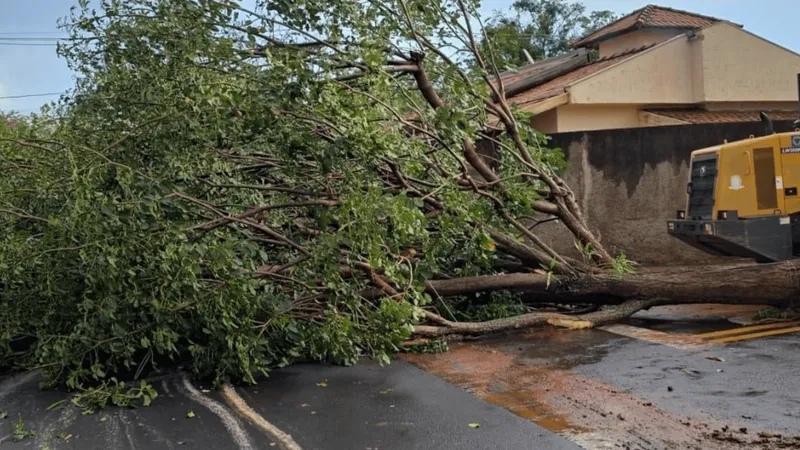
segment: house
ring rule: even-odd
[[[795,120],[798,116],[798,75],[800,71],[800,55],[745,30],[743,26],[721,19],[654,5],[648,5],[574,42],[572,53],[522,66],[516,73],[502,74],[510,102],[522,110],[533,112],[532,126],[546,134],[566,132],[683,124],[757,121],[759,112],[764,111],[774,120]]]

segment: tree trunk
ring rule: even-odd
[[[423,325],[415,327],[415,334],[424,337],[437,337],[449,335],[478,335],[512,330],[547,324],[570,328],[589,328],[599,324],[620,320],[640,310],[659,305],[700,303],[759,304],[779,306],[792,306],[800,297],[797,268],[794,262],[783,263],[685,267],[646,271],[620,277],[610,274],[589,274],[568,280],[556,280],[545,274],[523,273],[430,281],[425,284],[429,292],[442,297],[500,290],[509,290],[528,293],[528,299],[534,302],[594,303],[615,306],[588,314],[575,316],[556,313],[533,313],[507,318],[475,323],[453,322],[426,311],[426,318],[437,326]]]
[[[798,282],[797,263],[791,261],[771,264],[755,264],[716,266],[691,266],[677,267],[661,270],[645,271],[635,274],[618,277],[609,274],[597,275],[577,280],[570,284],[569,291],[577,294],[617,296],[626,299],[644,299],[657,298],[676,303],[720,303],[743,304],[790,304],[800,297],[800,286]]]
[[[568,279],[536,273],[517,273],[427,281],[426,286],[429,292],[443,297],[501,290],[519,291],[542,296],[545,301],[552,302],[550,296],[573,299],[599,297],[606,299],[601,303],[621,303],[630,299],[666,299],[680,303],[787,304],[800,297],[796,262],[783,262],[770,264],[694,266],[656,270],[643,270],[637,273],[618,276],[608,273],[583,275]]]

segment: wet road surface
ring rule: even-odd
[[[208,395],[192,384],[187,387],[179,374],[153,382],[160,395],[149,408],[128,409],[111,407],[91,415],[83,415],[80,409],[66,402],[60,407],[48,409],[52,405],[66,398],[64,393],[52,390],[42,391],[37,387],[40,379],[35,373],[3,379],[0,383],[0,410],[8,416],[0,422],[0,449],[170,449],[189,448],[232,449],[269,448],[269,440],[262,446],[253,439],[259,432],[229,412],[217,415],[209,407],[219,411],[222,404],[212,399],[197,402],[196,397]],[[14,443],[15,426],[20,421],[25,429],[35,435]],[[190,411],[194,413],[194,418],[187,417]]]
[[[574,372],[605,383],[612,383],[618,388],[635,392],[672,413],[702,417],[704,411],[713,413],[719,419],[739,423],[747,427],[769,429],[780,432],[800,435],[800,336],[795,334],[685,350],[633,340],[617,340],[601,361],[574,367]]]
[[[554,433],[501,407],[484,401],[401,360],[384,367],[366,361],[355,367],[336,367],[316,364],[296,365],[277,372],[257,386],[237,389],[241,398],[252,408],[283,431],[290,434],[302,449],[516,449],[533,448],[571,450],[579,447]],[[161,394],[151,407],[134,409],[109,408],[93,415],[84,415],[75,407],[69,405],[51,410],[47,407],[65,397],[57,391],[40,392],[36,375],[17,376],[0,382],[0,410],[9,415],[0,424],[0,449],[219,449],[266,449],[281,448],[278,442],[235,413],[218,392],[204,389],[177,374],[153,383]],[[20,416],[25,427],[36,434],[19,442],[12,442],[14,426]]]
[[[800,334],[787,334],[724,344],[710,344],[702,334],[738,327],[721,316],[690,311],[655,311],[610,328],[616,332],[593,329],[564,333],[560,330],[542,329],[500,338],[483,339],[452,346],[449,353],[441,355],[409,355],[406,359],[488,401],[504,407],[568,438],[586,448],[690,449],[800,448],[800,413]]]
[[[304,449],[521,449],[531,448],[552,449],[575,449],[580,448],[524,418],[516,415],[499,406],[481,400],[459,388],[400,360],[387,367],[379,367],[371,363],[363,364],[357,368],[327,367],[322,370],[317,366],[299,365],[280,372],[261,388],[244,390],[242,397],[259,412],[285,431],[293,435]],[[470,428],[469,423],[478,423],[480,428]],[[324,383],[326,387],[317,387],[317,383]]]
[[[693,307],[686,309],[657,308],[623,323],[601,329],[568,331],[548,328],[455,344],[444,354],[406,355],[385,368],[368,361],[351,368],[303,364],[273,372],[270,378],[253,387],[237,387],[238,398],[258,415],[292,436],[302,449],[673,449],[759,449],[800,448],[800,392],[800,333],[782,334],[718,344],[706,334],[739,327],[755,310]],[[160,395],[150,408],[128,409],[112,408],[87,416],[68,402],[52,410],[47,407],[66,397],[59,391],[39,391],[37,374],[0,378],[0,412],[8,415],[0,421],[0,449],[118,449],[261,449],[282,448],[282,443],[230,403],[226,396],[176,374],[152,380]],[[723,338],[749,336],[743,330],[772,331],[790,326],[769,324],[723,332]],[[19,442],[11,442],[19,416],[25,429],[36,433]]]

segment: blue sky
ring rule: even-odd
[[[0,97],[19,95],[61,92],[73,86],[72,74],[61,59],[55,54],[55,44],[33,46],[23,38],[38,37],[64,37],[57,28],[57,20],[69,14],[69,7],[78,0],[0,0],[0,93]],[[745,29],[795,51],[800,52],[800,28],[797,24],[797,10],[796,0],[662,0],[656,4],[722,18],[744,25]],[[648,1],[626,0],[583,0],[588,10],[608,9],[622,15],[648,4]],[[0,110],[12,109],[25,113],[36,110],[43,104],[55,100],[57,95],[14,99],[0,99]],[[508,10],[514,0],[484,0],[482,11],[486,16],[497,10]]]

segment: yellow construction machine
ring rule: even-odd
[[[677,219],[667,221],[668,233],[693,246],[711,254],[752,258],[760,262],[782,261],[800,255],[800,177],[800,119],[794,123],[795,132],[775,133],[770,119],[762,112],[761,119],[765,126],[765,134],[694,151],[691,156],[686,209],[677,212]]]

